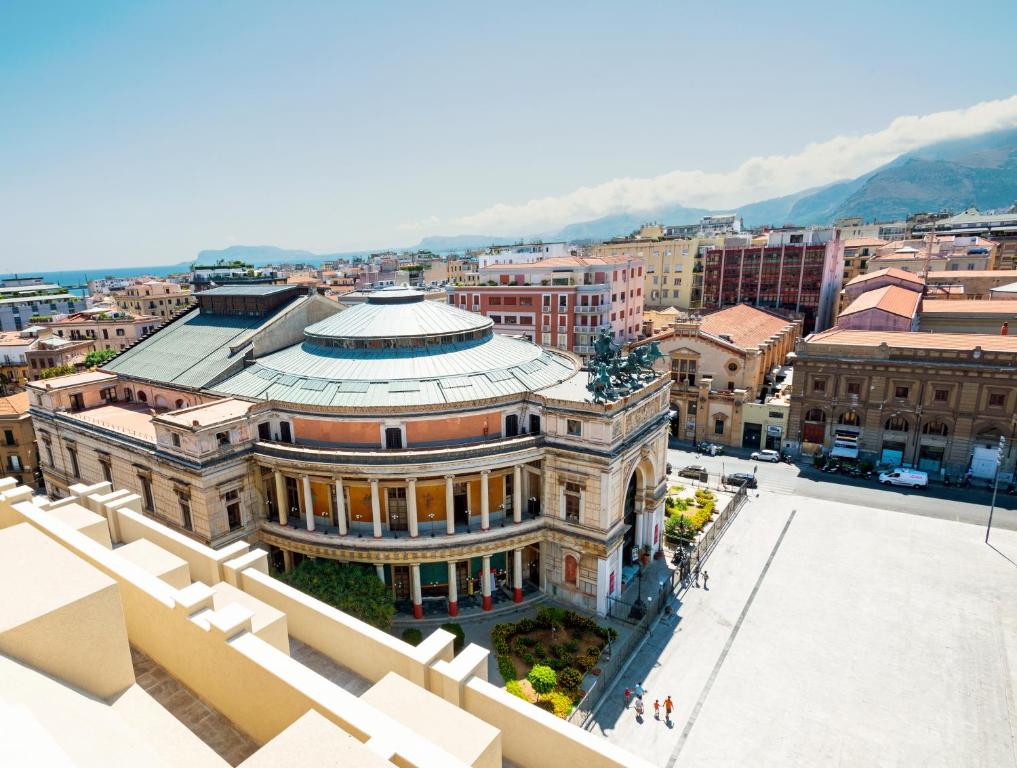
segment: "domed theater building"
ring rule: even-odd
[[[641,546],[657,551],[662,538],[670,379],[646,369],[608,397],[593,395],[578,357],[492,332],[492,321],[403,288],[379,290],[347,310],[298,286],[219,287],[199,294],[197,306],[117,356],[102,369],[33,383],[29,392],[47,491],[61,497],[73,483],[108,482],[141,495],[147,514],[214,548],[241,538],[262,544],[279,569],[290,569],[305,556],[372,565],[404,607],[420,617],[427,602],[453,616],[467,599],[489,610],[494,598],[521,600],[525,590],[537,589],[601,614],[634,570],[630,565]]]

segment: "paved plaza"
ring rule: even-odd
[[[951,520],[763,491],[744,508],[707,562],[710,590],[692,589],[683,597],[678,620],[657,627],[597,712],[591,728],[660,766],[1017,766],[1017,532],[994,529],[989,547],[984,542],[985,528]],[[644,722],[623,707],[622,688],[640,681],[648,691]],[[652,699],[669,695],[677,704],[672,725],[653,719]]]

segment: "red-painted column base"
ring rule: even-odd
[[[458,605],[457,601],[450,601],[448,604],[448,615],[453,617],[458,615]]]
[[[514,602],[518,603],[523,601],[523,592],[522,588],[514,588],[514,592],[513,597]]]
[[[423,616],[423,608],[422,604],[413,604],[413,615],[415,619],[421,619]]]
[[[482,608],[485,612],[491,610],[492,606],[492,597],[489,595],[483,596],[482,601]]]

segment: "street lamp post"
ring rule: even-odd
[[[640,563],[637,573],[637,599],[633,605],[629,617],[639,619],[644,615],[645,610],[642,601],[641,588],[644,566]]]
[[[986,530],[985,543],[988,544],[998,489],[999,472],[1002,464],[1006,445],[1006,440],[1005,436],[1000,436],[995,473],[994,472],[993,490]]]

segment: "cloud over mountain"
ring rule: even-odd
[[[840,136],[807,146],[798,154],[752,157],[732,172],[720,173],[678,170],[650,178],[618,178],[593,186],[582,187],[564,195],[536,198],[520,204],[498,203],[476,213],[444,222],[444,228],[507,235],[524,234],[552,229],[571,222],[593,219],[611,214],[650,211],[671,205],[693,206],[712,209],[731,208],[770,197],[775,197],[857,176],[884,165],[900,155],[934,142],[957,139],[1017,126],[1017,95],[1004,99],[983,102],[966,108],[917,116],[896,117],[884,130],[856,136]]]

